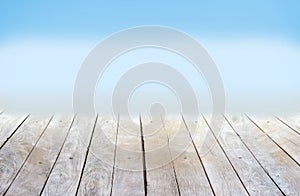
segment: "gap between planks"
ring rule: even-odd
[[[242,143],[251,154],[255,160],[276,186],[282,193],[288,193],[288,191],[283,189],[278,184],[278,179],[272,177],[275,175],[270,174],[264,165],[260,161],[253,152],[237,131],[225,116],[223,117],[238,137]],[[97,116],[93,126],[92,132],[90,136],[88,145],[85,154],[82,168],[80,173],[79,180],[76,190],[75,194],[78,194],[87,168],[87,164],[90,156],[91,156],[90,149],[93,142],[93,138],[96,127],[98,116]],[[248,194],[249,194],[248,190],[246,186],[243,181],[243,177],[239,176],[239,171],[235,168],[231,157],[227,153],[218,137],[214,133],[207,122],[204,116],[203,117],[206,124],[213,135],[214,139],[217,141],[218,145],[221,149],[222,153],[224,153],[228,162],[229,162],[235,173],[241,182]],[[108,182],[112,185],[109,188],[110,194],[112,195],[114,184],[116,157],[117,148],[119,123],[119,118],[115,138],[115,147],[112,154],[113,164],[111,174],[111,180]],[[45,128],[40,135],[24,161],[6,190],[7,191],[10,187],[27,161],[33,151],[34,150],[47,129],[53,117],[52,116]],[[191,137],[193,146],[195,148],[197,155],[199,159],[199,163],[203,169],[210,186],[214,195],[214,184],[212,183],[197,149],[195,142],[191,136],[191,135],[188,136]],[[259,125],[254,122],[249,116],[246,117],[261,131],[266,135],[269,139],[273,143],[285,153],[288,157],[299,165],[291,156],[269,135],[265,131],[261,129]],[[26,117],[8,137],[7,139],[1,147],[2,151],[2,147],[6,146],[6,143],[12,139],[19,129],[29,116],[28,114]],[[145,153],[145,142],[143,136],[143,126],[141,118],[140,121],[140,128],[141,136],[140,140],[141,150],[142,154]],[[174,161],[171,159],[171,168],[172,168],[175,182],[177,185],[179,195],[180,193],[180,183],[178,179],[174,165]],[[55,160],[54,165],[56,164],[57,160],[61,153],[65,144],[66,140],[69,135],[69,132],[65,138],[57,156]],[[170,148],[169,137],[165,129],[169,153],[172,158],[172,154]],[[144,175],[144,191],[147,195],[147,176]],[[51,175],[54,166],[52,166],[46,180],[42,190],[43,191],[50,175]],[[143,171],[147,170],[146,166],[143,162],[144,156],[141,160],[143,167]],[[279,119],[278,120],[292,130],[290,126]],[[74,117],[72,122],[68,131],[72,130],[71,129],[72,125],[74,121]],[[187,131],[188,127],[184,121]],[[183,122],[184,120],[183,116],[182,118]],[[164,127],[165,128],[165,125],[163,121]]]
[[[233,129],[250,151],[260,164],[263,169],[276,185],[283,195],[293,195],[298,194],[300,190],[297,184],[300,179],[300,169],[298,165],[269,137],[265,134],[245,115],[244,117],[238,116],[227,115],[226,119]]]

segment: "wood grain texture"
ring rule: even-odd
[[[226,120],[220,135],[214,129],[210,130],[206,119],[189,120],[186,127],[183,120],[170,118],[162,122],[162,118],[152,119],[143,118],[135,124],[126,119],[117,120],[110,116],[98,116],[96,122],[96,117],[79,117],[75,118],[63,116],[45,117],[30,116],[25,121],[26,115],[18,116],[2,113],[0,117],[0,141],[4,141],[0,153],[0,195],[139,195],[203,195],[247,195],[247,190],[250,195],[298,195],[300,191],[300,166],[296,160],[299,153],[299,135],[296,131],[298,124],[297,118],[293,117],[265,118],[251,117],[226,115]],[[191,130],[186,128],[198,125],[195,134],[190,135]]]
[[[296,133],[291,129],[273,117],[249,117],[260,129],[278,145],[294,160],[298,163],[299,167],[300,165],[300,135]]]
[[[5,114],[5,113],[0,115],[0,150],[3,146],[15,132],[19,127],[26,119],[29,116],[27,115],[15,115]]]
[[[48,179],[44,189],[41,195],[75,195],[78,186],[80,182],[81,173],[83,169],[84,164],[88,146],[92,135],[93,129],[95,122],[96,117],[79,117],[79,116],[75,118],[73,125],[67,138],[60,154]]]
[[[244,185],[247,189],[250,195],[280,195],[281,193],[280,191],[274,183],[265,172],[263,169],[243,143],[226,120],[224,122],[223,126],[220,132],[216,132],[215,130],[212,130],[236,171],[240,177]]]
[[[169,145],[177,178],[178,183],[181,195],[213,195],[213,192],[210,186],[209,181],[206,176],[203,166],[197,154],[188,131],[183,121],[180,116],[179,120],[168,120],[164,121],[164,125],[167,133],[170,140]],[[177,137],[172,137],[175,133]]]
[[[142,120],[143,124],[143,130],[145,145],[145,149],[146,153],[145,156],[146,160],[147,176],[147,191],[148,195],[179,195],[179,191],[173,166],[171,154],[169,147],[168,137],[162,121],[160,118],[158,118],[151,121]]]
[[[300,193],[300,188],[299,184],[300,178],[300,167],[285,153],[268,137],[259,130],[247,117],[243,116],[235,116],[227,115],[229,121],[232,125],[241,138],[245,143],[265,170],[270,176],[282,191],[287,195],[296,195]]]
[[[248,195],[246,191],[238,177],[230,164],[227,159],[225,155],[215,139],[209,128],[202,117],[195,121],[190,122],[197,124],[197,132],[192,136],[196,146],[204,165],[213,188],[215,195]],[[191,125],[188,125],[189,128]]]
[[[124,119],[123,121],[122,116],[120,118],[118,136],[118,140],[116,154],[116,166],[114,174],[113,184],[112,191],[112,195],[144,195],[145,193],[144,187],[143,166],[143,158],[142,153],[141,140],[139,136],[140,130],[138,124],[134,125],[130,120]]]
[[[30,155],[6,194],[9,195],[33,195],[39,193],[42,189],[45,182],[49,174],[51,168],[57,156],[65,138],[68,132],[72,119],[71,117],[65,117],[55,116],[47,128],[45,132]]]
[[[115,144],[116,142],[117,128],[118,121],[110,117],[99,117],[97,123],[87,160],[82,179],[79,188],[78,195],[110,195],[112,187],[112,179],[114,163],[115,148],[116,148]]]
[[[36,143],[39,139],[44,130],[47,126],[49,122],[50,118],[30,116],[29,118],[10,139],[6,144],[0,151],[0,195],[4,194],[9,187],[20,170],[20,169],[32,151]]]

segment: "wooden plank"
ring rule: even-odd
[[[143,132],[145,144],[145,153],[147,172],[147,195],[179,195],[179,188],[177,183],[176,176],[173,165],[167,134],[162,121],[160,118],[158,118],[151,121],[145,119],[142,121],[143,127]]]
[[[215,130],[211,129],[214,135],[217,140],[233,166],[247,190],[250,195],[279,195],[281,194],[280,190],[268,176],[260,165],[255,158],[236,134],[230,125],[225,121],[220,132],[216,132]],[[206,120],[207,123],[207,117]]]
[[[110,195],[112,190],[112,176],[114,172],[114,167],[116,143],[118,141],[116,140],[118,125],[118,121],[116,121],[110,117],[99,117],[97,123],[91,145],[83,175],[80,185],[78,195]]]
[[[253,117],[249,117],[252,122],[265,134],[284,151],[300,166],[300,136],[291,129],[283,124],[273,117],[259,117],[261,118]]]
[[[46,184],[42,192],[42,195],[75,195],[80,182],[81,174],[86,160],[86,156],[88,151],[88,147],[91,139],[94,128],[95,122],[95,118],[78,116],[74,121],[73,125],[56,162],[49,177],[46,182]]]
[[[188,130],[186,126],[184,121],[180,118],[178,118],[182,120],[168,120],[164,121],[164,126],[166,130],[167,134],[170,139],[169,145],[176,175],[181,195],[213,195],[213,191],[208,178],[205,172],[206,172],[201,160],[200,160],[196,150],[196,146],[194,145]]]
[[[267,173],[281,190],[283,191],[285,195],[297,195],[300,191],[299,180],[300,182],[300,167],[294,161],[290,159],[288,155],[282,151],[279,147],[256,126],[245,116],[235,116],[227,115],[229,121],[239,136],[244,142],[248,147],[264,169]]]
[[[276,116],[276,118],[291,129],[298,134],[300,134],[300,115],[294,114],[296,115],[288,116],[279,116],[281,117]]]
[[[42,189],[45,182],[49,174],[51,168],[54,163],[64,141],[69,129],[72,118],[68,117],[55,116],[52,120],[45,132],[35,147],[24,165],[16,178],[10,187],[6,194],[7,195],[32,195],[39,194]]]
[[[36,144],[44,132],[45,129],[48,125],[51,119],[49,118],[30,116],[28,119],[11,138],[1,150],[0,153],[0,195],[4,194],[7,190],[11,184],[30,155]]]
[[[215,194],[218,195],[249,195],[246,191],[231,165],[226,156],[223,152],[203,118],[202,117],[195,121],[190,121],[192,122],[186,126],[191,127],[193,122],[197,127],[196,133],[192,136],[197,149],[203,162],[203,164],[207,172],[208,177],[211,183]]]
[[[112,195],[144,195],[145,193],[144,185],[143,166],[143,157],[141,140],[140,133],[140,126],[132,124],[130,120],[126,119],[122,119],[122,115],[120,118],[118,136],[118,140],[116,152],[116,166],[114,174],[113,179]]]
[[[5,114],[5,113],[0,116],[0,150],[5,144],[12,136],[17,130],[25,121],[28,117],[30,115],[17,115]]]

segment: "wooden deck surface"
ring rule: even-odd
[[[45,117],[30,115],[12,115],[6,112],[0,113],[0,195],[171,195],[300,195],[300,115],[286,117],[280,116],[270,116],[266,118],[244,115],[225,115],[222,131],[219,133],[211,128],[205,115],[190,124],[185,122],[183,117],[181,121],[164,120],[166,121],[140,119],[136,126],[130,124],[120,116],[116,119],[99,116],[89,117],[67,116],[51,116]],[[191,134],[190,129],[191,125],[197,125],[196,134]],[[185,146],[183,141],[188,141],[189,145]],[[186,125],[178,128],[178,124]],[[184,152],[177,154],[184,148]]]

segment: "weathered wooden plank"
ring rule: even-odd
[[[97,123],[89,152],[86,164],[81,182],[79,188],[78,195],[110,195],[112,188],[112,179],[114,163],[116,144],[118,124],[117,119],[116,121],[110,117],[99,117]]]
[[[300,190],[299,182],[300,180],[300,167],[285,153],[268,137],[256,126],[245,116],[235,116],[227,115],[229,121],[239,136],[244,142],[248,147],[264,169],[273,180],[280,189],[287,195],[295,195],[299,194]]]
[[[0,150],[5,144],[12,136],[17,130],[25,121],[28,117],[28,115],[15,115],[5,114],[5,113],[0,115]]]
[[[294,114],[296,115],[288,116],[279,116],[281,117],[276,116],[276,118],[291,129],[298,134],[300,134],[300,115]]]
[[[300,135],[296,133],[291,129],[283,124],[273,117],[249,117],[252,122],[264,133],[283,150],[300,166]]]
[[[86,155],[88,151],[88,147],[91,139],[94,128],[95,122],[95,118],[79,116],[75,118],[73,125],[56,162],[49,177],[43,190],[42,195],[75,195],[80,181],[81,175],[86,159]]]
[[[162,121],[159,117],[150,121],[145,119],[142,121],[143,127],[142,126],[143,131],[145,146],[145,154],[147,173],[147,195],[179,195],[179,188],[176,180],[176,176],[173,165],[172,160],[167,134]]]
[[[140,126],[132,124],[130,120],[126,119],[122,119],[122,115],[120,118],[118,136],[118,140],[116,152],[116,166],[113,179],[112,195],[144,195],[145,193],[144,187],[143,166],[143,160],[142,147],[140,133]]]
[[[10,139],[3,147],[0,152],[0,195],[4,194],[7,190],[28,158],[41,136],[44,132],[50,121],[50,118],[38,117],[30,116],[28,119]]]
[[[49,174],[51,168],[62,146],[69,129],[72,118],[68,117],[55,116],[47,128],[45,132],[28,158],[26,162],[20,171],[18,175],[10,187],[6,194],[9,195],[35,195],[39,194],[42,189],[45,182]]]
[[[200,118],[196,121],[192,121],[188,127],[193,123],[197,124],[197,129],[196,133],[192,135],[194,142],[202,160],[204,166],[206,170],[214,191],[215,195],[246,195],[248,194],[242,184],[235,172],[233,168],[223,152],[221,148],[215,139],[213,135],[203,118]]]
[[[167,133],[170,140],[169,145],[178,183],[181,195],[213,195],[213,191],[210,184],[209,180],[206,175],[205,170],[201,161],[192,142],[191,137],[184,122],[180,116],[179,120],[168,120],[164,121],[164,125]]]
[[[216,132],[215,130],[211,129],[215,137],[226,154],[228,158],[235,169],[244,185],[247,189],[250,195],[278,195],[282,194],[274,183],[265,172],[255,158],[236,134],[230,125],[225,121],[220,132]]]

